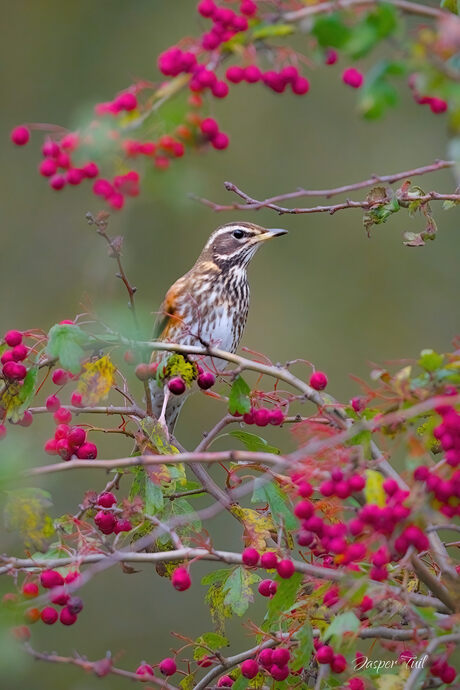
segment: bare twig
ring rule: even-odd
[[[328,2],[323,2],[290,12],[286,12],[282,17],[284,22],[298,22],[308,17],[358,6],[371,6],[377,4],[377,0],[335,0]],[[389,0],[390,4],[394,5],[406,13],[436,19],[440,19],[449,15],[449,13],[438,8],[409,1],[410,0]]]

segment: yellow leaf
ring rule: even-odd
[[[252,509],[246,508],[242,508],[239,506],[232,506],[231,511],[244,525],[244,540],[246,546],[250,546],[260,551],[264,551],[267,546],[267,540],[271,538],[271,533],[276,533],[276,525],[271,517],[262,515],[258,512]]]
[[[410,673],[410,667],[406,664],[402,664],[399,670],[398,674],[384,674],[379,676],[376,680],[376,685],[379,690],[403,690],[405,686],[405,683]]]
[[[77,389],[82,396],[83,405],[93,406],[107,397],[114,383],[114,376],[116,368],[112,363],[109,356],[106,355],[95,361],[86,363],[83,367],[84,371],[80,378]]]
[[[384,478],[379,472],[367,469],[366,472],[366,484],[364,490],[364,494],[366,499],[366,503],[371,504],[375,504],[381,507],[385,506],[386,501],[383,486]]]

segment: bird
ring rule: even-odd
[[[248,222],[233,222],[221,226],[212,232],[193,267],[170,287],[159,310],[154,329],[154,337],[157,341],[219,348],[231,353],[235,352],[240,342],[248,317],[250,293],[247,272],[249,264],[257,251],[266,241],[287,234],[287,229],[270,229]],[[180,395],[171,395],[167,386],[163,386],[154,378],[150,383],[152,414],[161,422],[168,434],[172,434],[181,409],[186,399],[194,389],[188,388]],[[206,357],[198,362],[203,369],[218,373],[227,365],[227,361]],[[165,362],[165,352],[153,351],[152,362]]]

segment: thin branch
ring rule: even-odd
[[[376,0],[336,0],[338,1],[325,2],[310,6],[297,10],[282,14],[282,20],[286,22],[297,22],[309,17],[317,15],[357,6],[372,6],[378,4]],[[449,13],[437,8],[405,0],[388,0],[388,2],[406,13],[436,19],[440,19],[449,16]]]
[[[111,405],[107,406],[98,406],[90,407],[92,406],[79,407],[68,405],[64,405],[66,409],[70,410],[72,413],[77,415],[82,414],[97,414],[112,415],[133,416],[143,418],[147,415],[140,407],[136,406],[127,407],[125,406],[115,406]],[[44,406],[40,407],[32,407],[28,409],[33,415],[49,413],[49,410]]]
[[[460,632],[455,634],[449,634],[437,637],[430,642],[424,652],[430,657],[440,645],[447,644],[451,642],[456,643],[460,642]],[[404,686],[404,690],[415,690],[418,686],[418,682],[419,678],[423,672],[423,665],[419,669],[415,664]]]

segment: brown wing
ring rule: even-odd
[[[155,340],[170,340],[175,329],[179,332],[182,319],[181,315],[178,311],[178,299],[182,291],[181,278],[169,288],[154,325],[154,331],[153,336]]]

